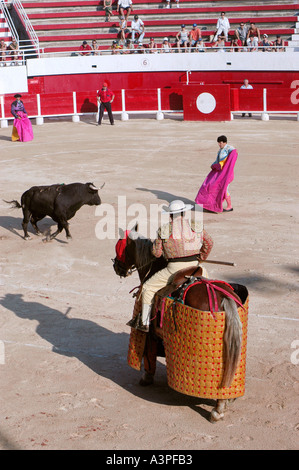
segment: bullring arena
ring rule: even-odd
[[[187,122],[172,114],[161,121],[142,116],[110,126],[106,117],[100,129],[90,117],[76,124],[66,119],[47,120],[43,126],[33,126],[34,140],[26,143],[11,142],[12,125],[2,130],[0,139],[1,171],[0,233],[1,253],[1,292],[0,296],[1,328],[1,393],[0,448],[34,450],[71,449],[145,450],[298,449],[299,424],[298,403],[299,338],[297,306],[298,300],[298,176],[299,166],[298,123],[294,117],[274,117],[265,123],[255,116],[251,119],[237,118],[230,122]],[[168,388],[164,358],[159,358],[154,386],[139,387],[140,373],[127,366],[127,352],[130,328],[125,324],[131,316],[134,303],[131,291],[139,282],[137,273],[126,279],[117,278],[112,266],[117,238],[101,240],[95,235],[100,216],[95,207],[83,206],[70,222],[71,240],[67,240],[64,232],[50,242],[34,234],[30,225],[31,240],[23,240],[21,210],[12,209],[3,200],[20,199],[22,192],[34,185],[93,181],[96,186],[106,185],[100,191],[101,201],[118,211],[118,196],[126,196],[127,207],[138,202],[149,210],[150,204],[162,204],[178,198],[191,203],[216,156],[217,137],[224,133],[239,152],[234,181],[230,187],[234,211],[226,214],[204,213],[204,224],[215,243],[209,259],[235,262],[235,267],[208,265],[209,277],[245,284],[249,291],[249,322],[245,395],[230,405],[224,420],[211,424],[208,419],[213,401],[183,395]],[[55,225],[49,217],[39,223],[43,232],[54,231]]]

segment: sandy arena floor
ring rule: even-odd
[[[1,129],[0,144],[1,175],[0,222],[0,341],[0,449],[102,449],[115,450],[274,449],[298,449],[299,418],[298,411],[299,376],[298,259],[298,225],[299,123],[294,119],[271,119],[268,123],[254,118],[222,123],[184,122],[175,118],[162,120],[136,118],[110,126],[106,120],[100,129],[90,119],[77,123],[50,120],[42,126],[33,125],[34,141],[27,143],[11,143],[11,128]],[[168,387],[164,359],[159,359],[155,385],[143,389],[137,384],[141,375],[126,364],[129,330],[125,323],[131,316],[134,300],[129,291],[138,284],[137,274],[119,280],[112,268],[116,238],[99,240],[94,232],[101,218],[94,207],[84,206],[69,223],[73,239],[69,242],[63,233],[50,243],[33,234],[29,242],[23,239],[21,210],[11,209],[3,200],[20,199],[22,192],[34,185],[93,181],[97,185],[106,184],[100,193],[102,201],[118,213],[118,196],[125,196],[127,207],[139,202],[149,211],[150,204],[161,204],[178,198],[192,202],[217,153],[216,137],[226,134],[239,153],[234,182],[229,186],[235,211],[225,214],[204,214],[205,227],[215,241],[210,259],[236,262],[236,267],[209,265],[210,277],[243,283],[249,288],[250,297],[246,393],[232,404],[221,423],[212,424],[207,420],[214,402],[181,395]],[[39,223],[43,231],[55,230],[55,225],[49,217]],[[128,214],[128,223],[134,218]]]

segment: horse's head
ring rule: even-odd
[[[137,268],[136,263],[136,247],[135,241],[139,236],[137,231],[138,225],[136,224],[135,228],[131,231],[127,230],[123,236],[118,241],[115,248],[116,252],[116,256],[113,260],[113,267],[117,275],[121,277],[126,277],[130,275]]]
[[[138,271],[139,276],[142,281],[149,275],[154,264],[156,264],[157,260],[152,253],[152,242],[137,232],[138,226],[136,223],[135,228],[128,232],[127,230],[123,238],[119,239],[116,245],[116,256],[112,263],[116,274],[122,277],[126,277],[136,270]]]

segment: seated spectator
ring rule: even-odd
[[[148,46],[148,53],[156,53],[158,52],[158,48],[156,43],[155,42],[154,38],[150,38],[150,40]]]
[[[217,40],[213,46],[213,47],[218,49],[217,52],[226,52],[225,37],[224,35],[220,35]]]
[[[166,0],[166,8],[170,8],[170,0]],[[178,9],[179,7],[179,0],[175,0],[175,2]]]
[[[125,17],[121,15],[119,23],[120,28],[119,33],[119,37],[122,42],[125,43],[126,37],[126,33],[127,35],[130,31],[127,26],[127,21]]]
[[[21,60],[22,58],[21,54],[20,53],[18,43],[16,39],[14,38],[12,38],[12,42],[9,44],[8,48],[9,54],[11,58],[12,62],[10,63],[13,65],[18,64],[18,60]]]
[[[143,54],[145,53],[145,48],[143,44],[142,43],[138,43],[138,45],[136,51],[135,49],[136,53]]]
[[[186,52],[188,44],[188,32],[185,28],[185,24],[182,24],[181,26],[181,30],[177,33],[176,38],[177,42],[178,52],[181,52],[181,48],[184,48],[184,52]]]
[[[164,37],[161,47],[161,53],[172,53],[173,51],[172,52],[172,47],[168,38],[169,37]]]
[[[258,50],[258,46],[261,41],[260,35],[260,31],[259,30],[256,26],[254,22],[250,22],[250,27],[247,33],[247,37],[246,42],[249,47],[250,51],[256,51]]]
[[[241,22],[239,27],[236,29],[235,34],[237,38],[241,40],[243,46],[247,45],[246,44],[248,29],[248,27],[243,23],[245,22]]]
[[[262,51],[265,52],[272,52],[273,48],[272,49],[273,43],[269,41],[268,36],[267,34],[264,34],[263,37],[262,45],[263,47]]]
[[[89,46],[87,42],[85,39],[79,48],[79,55],[83,56],[87,55],[91,55],[91,49],[92,51],[90,44]]]
[[[280,52],[285,51],[285,47],[284,42],[279,34],[278,36],[277,34],[276,39],[273,43],[275,53],[276,52]]]
[[[0,58],[1,66],[6,64],[5,63],[7,54],[7,46],[4,40],[1,40],[0,43]]]
[[[122,47],[117,40],[113,40],[111,48],[112,53],[111,51],[112,56],[113,55],[120,54],[120,52],[122,48]]]
[[[132,6],[132,0],[118,0],[117,9],[117,13],[121,15],[119,16],[124,16],[128,21],[128,18],[133,9]]]
[[[189,33],[189,40],[190,50],[192,53],[192,48],[194,48],[197,44],[199,40],[201,37],[201,30],[198,28],[196,23],[194,23],[192,29]]]
[[[92,39],[91,52],[92,50],[91,54],[92,56],[99,55],[100,55],[99,48],[97,44],[97,41],[94,39],[93,41]]]
[[[231,43],[230,52],[240,52],[242,47],[242,43],[241,39],[238,39],[237,36],[234,36],[232,39]]]
[[[201,37],[198,41],[197,46],[196,44],[195,52],[204,52],[206,51],[206,47],[202,38]]]
[[[134,15],[134,20],[132,20],[131,25],[131,38],[133,43],[142,43],[145,34],[145,30],[144,23],[138,16],[139,15]],[[135,35],[137,34],[138,39],[135,40]]]
[[[134,47],[130,39],[126,39],[126,41],[124,47],[122,49],[122,53],[125,54],[132,54],[134,51]]]
[[[103,10],[104,8],[106,19],[105,17],[105,22],[110,22],[111,16],[113,15],[112,8],[112,0],[103,0]]]
[[[228,19],[225,15],[225,12],[221,12],[221,16],[218,19],[216,27],[216,33],[214,39],[214,41],[217,41],[219,35],[224,35],[227,42],[228,38],[228,33],[230,28],[230,24]]]

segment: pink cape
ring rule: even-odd
[[[16,114],[22,118],[20,119],[14,119],[13,125],[16,129],[18,133],[19,139],[21,142],[25,142],[33,140],[33,132],[31,123],[29,119],[26,114],[20,111]]]
[[[224,165],[222,170],[218,171],[213,169],[208,175],[201,186],[195,199],[195,203],[202,205],[204,209],[215,212],[223,212],[223,201],[226,195],[228,185],[233,181],[234,177],[234,168],[238,155],[235,149],[230,152]]]

